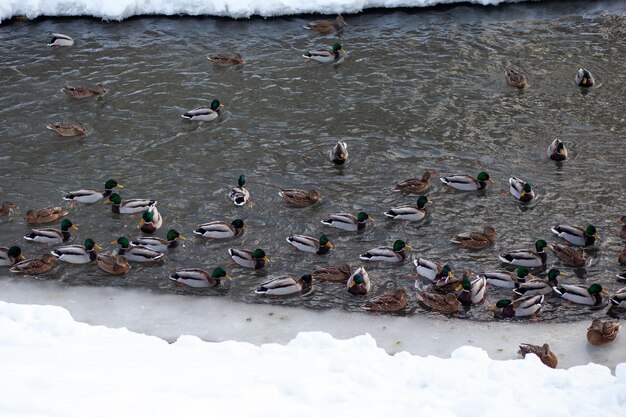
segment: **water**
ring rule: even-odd
[[[563,283],[588,284],[596,281],[612,292],[620,287],[613,276],[621,269],[616,257],[623,246],[616,222],[625,207],[623,63],[620,59],[626,46],[626,26],[623,3],[602,2],[589,11],[587,1],[490,7],[464,6],[414,10],[376,11],[346,17],[349,25],[341,36],[312,34],[301,28],[311,17],[242,20],[144,17],[109,24],[89,19],[51,19],[5,24],[1,31],[0,136],[2,140],[0,199],[15,201],[22,210],[62,204],[63,191],[100,187],[111,177],[124,185],[123,198],[156,198],[165,223],[158,236],[173,227],[189,238],[160,265],[135,265],[125,277],[110,277],[93,265],[62,265],[40,278],[70,285],[133,287],[147,291],[221,297],[235,301],[357,311],[364,299],[351,296],[338,284],[318,283],[304,296],[268,300],[252,293],[267,277],[286,274],[301,276],[319,264],[346,262],[358,267],[358,253],[402,238],[415,248],[411,255],[451,264],[454,271],[469,269],[479,272],[501,267],[496,255],[511,249],[532,248],[536,238],[556,242],[549,229],[556,224],[596,225],[602,237],[598,247],[587,251],[593,263],[583,270],[564,267],[549,254],[549,264],[566,272]],[[387,221],[381,213],[396,204],[416,200],[389,191],[397,181],[420,176],[427,169],[437,169],[440,175],[488,171],[496,183],[484,193],[446,192],[436,178],[428,198],[434,202],[429,218],[417,224]],[[177,268],[226,266],[229,247],[264,248],[272,261],[268,270],[254,271],[228,266],[234,280],[230,286],[205,291],[178,287],[166,277]],[[91,237],[110,251],[118,236],[136,237],[138,219],[111,214],[109,206],[99,204],[74,208],[69,217],[81,229],[73,234],[73,244]],[[371,297],[401,286],[414,293],[412,262],[397,265],[366,265],[374,281]],[[326,228],[319,222],[332,212],[364,210],[375,218],[374,227],[359,235]],[[223,241],[208,241],[191,234],[198,223],[242,218],[248,229],[243,236]],[[500,233],[494,246],[479,252],[464,252],[448,240],[457,233],[482,228],[489,223]],[[17,215],[0,218],[1,246],[19,244],[30,257],[47,251],[20,238],[32,229]],[[318,236],[324,232],[336,247],[324,257],[294,251],[284,238],[294,233]],[[302,209],[286,208],[277,194],[280,188],[316,188],[323,194],[322,204]],[[563,308],[561,300],[551,297],[541,315],[542,320],[575,320],[603,314],[607,309]],[[339,40],[348,53],[340,66],[304,63],[303,51],[332,45]],[[541,197],[536,205],[522,208],[508,192],[508,176],[515,175],[534,183]],[[225,116],[213,123],[191,123],[179,117],[186,110],[208,104],[216,97],[225,104]],[[57,120],[87,123],[90,134],[79,138],[60,138],[44,126]],[[99,85],[109,90],[104,97],[73,101],[59,90],[66,85]],[[237,209],[226,196],[244,172],[255,205]],[[241,52],[247,64],[237,68],[212,67],[205,56],[223,52]],[[339,138],[348,144],[351,160],[342,170],[330,165],[326,154]],[[561,164],[546,160],[545,149],[556,136],[564,140],[572,159]],[[506,85],[503,73],[508,64],[528,74],[531,86],[521,92]],[[592,70],[597,85],[584,92],[573,83],[578,64]],[[45,46],[51,32],[70,34],[77,42],[72,48],[52,49]],[[480,304],[459,315],[477,320],[493,320],[493,313]],[[405,315],[426,314],[412,294]],[[509,295],[506,290],[490,289],[489,303]],[[3,268],[0,279],[13,276]]]

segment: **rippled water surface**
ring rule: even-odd
[[[597,247],[587,251],[592,263],[584,269],[567,268],[549,254],[549,264],[567,273],[561,282],[587,285],[597,281],[611,292],[621,287],[614,276],[621,269],[616,257],[623,246],[617,221],[625,212],[625,85],[626,18],[619,2],[599,2],[589,11],[587,2],[552,2],[488,7],[458,7],[364,13],[346,17],[349,24],[339,38],[348,55],[339,66],[303,62],[303,51],[333,45],[336,35],[313,35],[302,28],[311,16],[245,20],[146,17],[108,23],[90,19],[49,19],[30,22],[9,22],[0,26],[0,142],[0,200],[16,201],[22,213],[0,218],[0,246],[20,245],[28,256],[42,255],[46,249],[21,239],[31,229],[20,217],[27,209],[68,204],[61,199],[64,191],[100,187],[112,177],[124,185],[123,198],[155,198],[165,223],[158,236],[175,227],[189,239],[167,254],[165,262],[151,266],[135,265],[125,277],[110,277],[93,265],[61,265],[40,278],[76,285],[141,287],[149,291],[226,297],[235,301],[277,303],[316,309],[337,308],[356,311],[364,300],[348,294],[343,285],[317,282],[307,295],[275,299],[259,297],[252,291],[268,277],[285,274],[302,275],[320,264],[348,262],[355,268],[363,251],[402,238],[414,247],[409,258],[422,257],[477,272],[501,268],[496,254],[512,249],[531,248],[535,239],[558,240],[549,230],[554,224],[596,225],[602,237]],[[395,182],[420,175],[427,169],[437,169],[440,175],[489,171],[496,184],[479,193],[447,192],[436,178],[427,197],[434,202],[427,220],[415,224],[386,220],[382,212],[397,204],[416,200],[390,191]],[[232,284],[216,289],[197,290],[178,287],[166,277],[177,268],[226,266],[229,247],[265,248],[272,264],[259,272],[231,266]],[[76,244],[90,237],[110,251],[117,236],[136,237],[138,219],[112,214],[109,206],[98,204],[74,208],[68,217],[81,229],[72,235]],[[414,268],[410,260],[400,265],[366,265],[374,283],[370,297],[402,286],[411,292],[406,314],[426,314],[414,298]],[[319,221],[334,211],[368,211],[376,221],[359,235],[325,228]],[[244,235],[230,240],[208,241],[191,234],[198,223],[242,218],[248,227]],[[494,247],[467,253],[448,241],[457,233],[482,228],[489,223],[500,233]],[[323,257],[295,251],[284,239],[295,232],[317,236],[324,231],[336,248]],[[286,208],[277,194],[280,188],[317,188],[324,195],[321,204],[301,209]],[[522,208],[507,191],[511,174],[531,181],[541,196],[537,204]],[[603,314],[606,309],[566,308],[552,296],[540,317],[549,321]],[[194,123],[179,117],[186,110],[210,103],[216,97],[225,104],[225,114],[213,123]],[[44,127],[55,121],[77,121],[88,125],[88,136],[63,139]],[[244,172],[255,205],[234,208],[226,195]],[[106,96],[74,101],[60,91],[66,85],[100,85],[108,90]],[[205,56],[222,52],[241,52],[247,64],[231,68],[213,67]],[[349,144],[350,162],[340,170],[329,164],[327,152],[339,139]],[[509,87],[504,80],[504,67],[514,66],[529,75],[529,87],[522,91]],[[570,151],[571,159],[561,164],[546,160],[546,147],[558,136]],[[591,69],[597,85],[585,92],[573,84],[578,65]],[[70,34],[77,42],[72,48],[52,49],[45,46],[52,32]],[[482,320],[494,319],[484,303],[460,315]],[[509,294],[503,289],[488,290],[490,304]],[[0,279],[17,279],[3,268]]]

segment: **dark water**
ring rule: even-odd
[[[90,19],[51,19],[10,23],[0,26],[0,142],[0,199],[15,201],[22,210],[62,204],[63,191],[101,187],[109,177],[124,183],[123,198],[155,198],[166,223],[157,236],[174,227],[188,238],[182,247],[168,253],[163,265],[137,265],[123,278],[107,276],[94,265],[62,265],[40,278],[72,285],[138,287],[150,291],[226,297],[235,301],[278,303],[317,309],[336,308],[357,311],[363,300],[347,293],[342,285],[318,282],[306,296],[265,300],[252,292],[267,277],[284,274],[303,275],[319,264],[348,262],[356,269],[360,252],[404,238],[414,249],[410,258],[422,257],[478,272],[500,268],[497,253],[531,247],[536,239],[557,240],[549,231],[554,224],[596,225],[603,239],[588,253],[593,263],[584,269],[567,268],[549,254],[549,267],[556,266],[566,273],[561,282],[587,285],[597,281],[611,292],[621,287],[613,276],[621,269],[616,257],[623,246],[616,221],[625,213],[625,98],[626,6],[617,2],[573,2],[551,2],[490,7],[459,7],[371,12],[346,17],[349,25],[339,39],[348,54],[341,66],[305,64],[301,54],[308,49],[326,47],[338,40],[334,35],[314,35],[301,28],[311,17],[239,20],[147,17],[108,23]],[[389,191],[395,182],[420,175],[427,169],[437,169],[440,175],[488,171],[496,183],[484,193],[446,192],[436,178],[428,196],[435,203],[427,220],[414,224],[386,220],[381,212],[400,203],[416,201]],[[196,290],[177,287],[166,277],[177,268],[225,266],[229,261],[227,247],[264,248],[272,262],[267,270],[253,271],[231,266],[232,285],[218,289]],[[68,217],[81,229],[72,237],[76,244],[90,236],[110,251],[117,236],[136,237],[138,219],[111,214],[109,206],[99,204],[74,208]],[[366,265],[374,282],[370,297],[403,286],[411,293],[407,314],[424,314],[415,299],[412,261],[399,265]],[[368,211],[377,221],[364,233],[358,235],[324,227],[319,221],[334,211]],[[248,232],[233,240],[207,241],[191,233],[201,222],[243,218]],[[464,252],[448,240],[459,232],[482,228],[489,223],[500,233],[495,246],[479,252]],[[0,218],[0,245],[20,244],[29,257],[46,251],[21,239],[31,228],[17,215]],[[336,248],[325,258],[294,251],[284,238],[294,233],[317,235],[324,231]],[[276,193],[283,187],[316,188],[324,195],[322,204],[302,209],[286,208]],[[606,309],[566,308],[553,296],[540,316],[546,320],[570,320],[603,314]],[[200,124],[181,120],[182,112],[208,103],[216,97],[225,104],[225,115],[216,122]],[[507,191],[510,174],[529,180],[541,195],[537,204],[522,208]],[[47,123],[70,120],[88,124],[88,136],[63,139],[45,128]],[[100,99],[71,100],[59,90],[66,85],[100,85],[110,91]],[[254,205],[237,209],[226,197],[242,172],[246,174]],[[205,56],[222,52],[240,52],[247,62],[239,68],[212,67]],[[348,143],[351,159],[343,169],[332,167],[326,153],[339,139]],[[556,136],[564,141],[572,158],[562,164],[546,160],[545,149]],[[509,64],[529,75],[530,86],[521,92],[506,85],[503,74]],[[586,92],[573,85],[578,65],[591,69],[597,84]],[[77,42],[72,48],[52,49],[45,46],[51,32],[70,34]],[[482,304],[461,314],[474,319],[492,319],[493,314]],[[490,303],[509,295],[506,290],[490,289],[487,295]],[[0,279],[17,279],[6,269],[1,270]]]

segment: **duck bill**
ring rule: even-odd
[[[489,178],[488,181],[489,183],[494,184],[494,183],[493,179]]]
[[[18,260],[21,261],[25,260],[25,256],[22,254],[21,253],[18,257]]]
[[[495,305],[491,306],[489,308],[490,311],[496,311],[498,307]]]
[[[368,221],[372,222],[375,220],[371,217],[368,217]]]
[[[527,276],[532,279],[534,279],[537,277],[533,276],[535,275],[529,274]]]
[[[143,226],[145,223],[144,219],[141,219],[139,225],[139,226]]]
[[[520,194],[521,197],[523,197],[527,194],[523,189],[522,192]]]
[[[76,226],[74,225],[73,225],[72,224],[71,229],[76,231],[80,229]]]
[[[459,291],[463,289],[463,286],[462,285],[458,285],[455,289],[455,291]]]
[[[100,245],[96,244],[94,245],[94,249],[98,250],[102,250],[103,249]]]
[[[412,248],[412,246],[407,244],[406,246],[405,244],[405,248],[413,249]]]
[[[330,248],[334,248],[334,245],[331,243],[329,242],[325,245]]]
[[[181,240],[186,240],[186,239],[183,235],[179,235],[178,239],[179,238]]]
[[[266,256],[262,259],[267,263],[270,263],[270,259]]]
[[[601,294],[606,295],[610,294],[609,293],[607,290],[603,289],[601,292]]]
[[[103,204],[108,204],[106,205],[111,204],[113,203],[109,200],[107,200],[103,202],[105,203]]]
[[[232,277],[230,275],[226,274],[223,278],[229,281],[232,281]]]
[[[117,239],[116,241],[113,241],[109,244],[118,244],[118,243]]]
[[[123,185],[119,184],[117,184],[115,188],[124,188]]]
[[[599,233],[595,233],[593,236],[597,239],[600,239],[600,237]]]

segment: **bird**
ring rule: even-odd
[[[72,98],[79,99],[91,97],[95,95],[101,95],[107,92],[104,88],[100,86],[93,88],[82,86],[77,87],[67,86],[61,90]]]
[[[230,66],[241,65],[245,63],[242,57],[238,52],[233,54],[216,54],[208,56],[207,59],[214,64],[225,67]]]
[[[222,280],[230,280],[232,279],[223,268],[217,267],[210,273],[206,270],[195,268],[190,268],[180,269],[170,274],[169,279],[183,285],[194,288],[209,288],[219,286],[222,282]]]
[[[613,296],[611,296],[609,300],[612,308],[617,308],[626,309],[626,287],[624,287],[619,290],[615,292]]]
[[[71,237],[69,229],[78,230],[78,227],[72,223],[70,219],[64,219],[61,223],[60,229],[53,228],[33,229],[30,234],[24,235],[24,239],[31,241],[49,245],[58,244],[68,241]]]
[[[389,210],[383,213],[388,217],[396,220],[417,221],[424,219],[428,214],[428,212],[425,207],[427,203],[433,203],[425,196],[420,196],[417,200],[416,204],[402,204],[398,206],[393,207]]]
[[[339,43],[334,43],[330,50],[312,50],[303,55],[303,57],[307,58],[307,61],[313,60],[319,62],[324,63],[337,62],[342,56],[341,52],[346,52]]]
[[[18,209],[17,205],[13,202],[5,201],[0,208],[0,216],[3,216],[13,212],[11,211]]]
[[[442,268],[441,272],[437,274],[429,286],[429,289],[435,292],[441,293],[446,294],[444,293],[454,292],[458,287],[461,281],[460,279],[454,277],[451,270],[450,266],[446,264]],[[415,287],[418,288],[418,284],[416,281]]]
[[[458,244],[465,249],[473,249],[477,250],[486,248],[490,246],[494,243],[497,234],[495,229],[491,226],[486,226],[482,232],[473,231],[458,234],[450,241]]]
[[[95,251],[102,249],[93,239],[85,239],[84,246],[78,245],[68,245],[55,248],[50,253],[60,261],[62,261],[74,264],[80,264],[89,263],[96,260],[97,255]]]
[[[586,265],[586,259],[584,251],[582,249],[574,248],[570,246],[553,243],[546,245],[566,266],[573,267],[582,267]]]
[[[316,266],[315,270],[311,274],[314,280],[346,283],[351,275],[351,267],[347,264],[341,264],[337,265],[330,265]]]
[[[304,27],[305,29],[319,32],[324,34],[329,33],[333,31],[339,31],[343,29],[343,26],[348,25],[344,18],[340,15],[338,15],[335,20],[335,22],[331,22],[326,20],[317,20],[307,23]]]
[[[614,341],[617,336],[621,326],[618,320],[613,320],[594,318],[591,325],[587,330],[587,339],[590,344],[595,345],[602,345]]]
[[[575,80],[576,85],[582,87],[590,87],[594,85],[595,81],[591,73],[591,72],[584,68],[579,68],[576,75]]]
[[[548,273],[545,279],[534,277],[530,274],[527,275],[533,279],[520,284],[512,290],[518,296],[541,295],[547,295],[553,293],[553,288],[559,285],[557,279],[559,275],[564,275],[564,273],[559,271],[558,269],[552,268]]]
[[[391,248],[382,246],[373,248],[358,256],[361,260],[386,262],[393,263],[398,263],[403,261],[406,259],[407,255],[404,249],[407,248],[411,248],[411,246],[406,244],[403,240],[396,240]]]
[[[600,284],[594,283],[587,287],[580,285],[568,285],[564,284],[559,286],[556,286],[552,289],[563,298],[574,303],[595,306],[602,304],[602,295],[608,293]]]
[[[463,275],[463,280],[462,278],[461,283],[457,288],[457,298],[461,304],[468,305],[480,303],[484,298],[486,287],[486,280],[484,276],[478,276],[474,279],[470,281],[469,278],[470,273],[467,270]]]
[[[68,122],[59,122],[46,125],[46,128],[54,131],[60,135],[66,137],[71,137],[85,135],[87,130],[85,125],[83,124]]]
[[[506,68],[505,73],[506,80],[508,85],[521,89],[525,88],[528,84],[527,77],[523,74],[516,70],[512,68]]]
[[[91,189],[83,189],[75,191],[71,191],[66,194],[63,198],[64,200],[69,201],[73,203],[77,203],[92,204],[97,202],[104,198],[108,198],[112,193],[113,188],[123,188],[123,186],[114,179],[110,179],[105,182],[104,187],[104,191],[100,191]]]
[[[454,293],[450,293],[442,294],[423,291],[416,294],[418,300],[425,308],[444,314],[454,314],[460,312],[461,305]]]
[[[392,189],[392,191],[399,192],[404,195],[415,194],[421,194],[425,192],[429,189],[430,185],[430,180],[432,176],[438,171],[435,170],[427,170],[423,175],[421,179],[414,178],[401,181],[396,184]]]
[[[165,239],[157,237],[151,237],[145,236],[139,237],[131,241],[130,244],[132,246],[143,246],[158,252],[166,252],[168,249],[176,247],[178,244],[179,240],[185,240],[184,236],[174,229],[170,229],[167,233]]]
[[[121,196],[116,193],[112,193],[109,197],[103,204],[112,204],[112,212],[118,214],[129,214],[142,213],[152,207],[157,205],[157,200],[141,199],[130,199],[122,201]]]
[[[622,216],[618,222],[618,223],[622,224],[622,227],[620,232],[620,236],[622,239],[626,239],[626,216]]]
[[[265,254],[264,250],[258,248],[253,251],[233,248],[229,248],[228,251],[233,261],[237,264],[244,267],[249,268],[259,269],[263,268],[266,264],[270,262],[269,258]]]
[[[250,196],[248,189],[245,187],[246,179],[245,175],[242,174],[238,179],[238,186],[231,189],[230,194],[229,192],[229,197],[233,202],[236,206],[242,206],[246,204],[249,200]]]
[[[558,225],[551,228],[553,233],[567,241],[572,245],[585,247],[593,245],[600,236],[597,232],[596,227],[590,224],[585,229],[576,226],[566,225]]]
[[[322,224],[348,231],[356,231],[360,232],[364,231],[367,225],[366,221],[373,221],[373,219],[365,212],[360,211],[356,216],[348,213],[337,213],[331,214],[328,218],[321,221]]]
[[[129,262],[141,262],[145,263],[158,261],[163,258],[164,254],[145,246],[140,245],[130,246],[130,241],[126,237],[122,236],[116,240],[111,242],[111,244],[119,244],[121,246],[117,254],[125,257]]]
[[[416,278],[420,276],[432,281],[443,274],[447,275],[452,273],[449,269],[444,272],[443,270],[444,266],[432,261],[422,258],[414,259],[413,263],[416,268],[417,274]]]
[[[52,222],[62,217],[66,216],[69,212],[60,207],[47,207],[36,210],[28,210],[24,216],[24,220],[29,224],[39,224]]]
[[[524,358],[528,354],[534,354],[540,359],[542,363],[551,368],[556,368],[558,363],[557,357],[550,349],[547,343],[541,346],[523,343],[519,347],[518,353]]]
[[[563,143],[557,138],[552,141],[548,147],[546,152],[549,159],[557,161],[563,161],[568,159],[568,152]]]
[[[369,275],[364,267],[358,267],[354,272],[347,281],[346,286],[348,292],[354,295],[365,295],[369,292],[371,288],[371,284]]]
[[[330,249],[334,247],[325,235],[322,234],[319,239],[309,236],[296,234],[286,238],[287,242],[296,248],[302,251],[306,252],[315,253],[319,255],[327,254]]]
[[[74,41],[70,36],[62,34],[57,33],[53,33],[52,35],[52,39],[49,41],[47,45],[53,47],[67,47],[72,46],[74,45]]]
[[[521,297],[514,301],[507,299],[500,299],[495,305],[489,308],[493,311],[500,309],[503,316],[511,318],[514,317],[520,317],[531,316],[535,317],[543,305],[544,299],[544,295],[540,294],[528,295]]]
[[[20,261],[22,261],[26,258],[22,255],[22,249],[18,246],[11,246],[10,248],[0,247],[0,266],[11,266],[15,264]]]
[[[159,212],[156,206],[151,206],[150,208],[142,213],[142,217],[139,224],[139,228],[143,233],[150,234],[155,232],[161,227],[163,222],[162,217]]]
[[[405,308],[407,304],[407,292],[403,289],[398,289],[393,293],[384,294],[371,298],[370,300],[363,304],[362,308],[367,311],[374,312],[396,312]]]
[[[339,140],[336,145],[330,150],[329,155],[329,159],[333,164],[338,165],[344,165],[348,158],[349,154],[347,148],[347,144]]]
[[[193,232],[194,234],[211,239],[222,239],[237,236],[245,230],[244,223],[241,219],[236,219],[229,224],[222,221],[215,221],[199,225]]]
[[[490,271],[480,274],[485,277],[487,283],[497,287],[513,289],[518,288],[521,284],[525,283],[527,278],[534,278],[528,271],[527,267],[517,267],[514,274],[507,271]]]
[[[281,276],[270,279],[262,283],[255,291],[256,294],[279,296],[288,295],[299,293],[311,286],[312,282],[312,277],[309,273],[299,278],[288,276]]]
[[[97,254],[96,261],[99,268],[108,273],[114,275],[120,275],[125,273],[131,268],[127,260],[124,256],[118,255]]]
[[[223,105],[219,100],[215,99],[211,103],[210,107],[199,107],[188,111],[181,115],[182,118],[193,121],[212,121],[218,118],[222,114],[221,108]]]
[[[56,264],[56,259],[52,254],[46,253],[40,258],[25,259],[25,260],[15,263],[10,269],[11,272],[27,274],[28,275],[38,275],[46,273],[53,269]]]
[[[484,172],[480,172],[476,177],[469,175],[454,175],[440,178],[441,181],[448,186],[462,191],[471,191],[482,190],[486,187],[488,182],[493,184],[493,181],[490,177],[488,173]]]
[[[300,189],[280,189],[279,195],[287,205],[300,208],[308,206],[319,202],[322,197],[318,191],[312,189],[308,191]]]
[[[529,202],[535,198],[536,194],[531,183],[526,182],[516,177],[509,177],[510,193],[517,199],[522,202]]]
[[[626,281],[626,268],[625,270],[621,270],[623,271],[619,274],[616,274],[617,280],[620,281]]]
[[[626,247],[624,247],[618,256],[618,262],[623,265],[626,265]]]
[[[547,253],[543,250],[548,244],[543,240],[537,240],[535,243],[535,251],[522,249],[513,251],[499,255],[499,258],[501,262],[511,265],[519,266],[523,266],[531,268],[536,267],[540,267],[546,264],[547,258]]]

